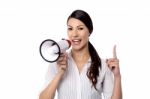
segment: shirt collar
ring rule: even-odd
[[[68,52],[68,58],[69,60],[74,58],[72,56],[71,53],[71,48]],[[87,62],[87,63],[91,63],[92,62],[91,57],[90,57]]]

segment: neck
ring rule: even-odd
[[[90,56],[88,48],[80,50],[79,51],[71,49],[73,50],[71,51],[73,59],[78,63],[82,62],[86,62],[89,58]]]

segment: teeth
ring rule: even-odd
[[[73,45],[76,45],[80,44],[81,40],[79,39],[74,39],[73,41],[72,39]]]
[[[73,40],[73,41],[77,42],[81,40]]]
[[[78,42],[80,40],[74,40],[72,41]]]

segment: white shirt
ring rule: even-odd
[[[105,60],[101,60],[102,64],[100,71],[99,69],[99,74],[98,81],[96,85],[97,90],[96,91],[94,87],[92,87],[92,84],[88,78],[86,74],[88,69],[89,68],[91,63],[91,59],[89,59],[87,63],[84,66],[81,72],[79,73],[78,69],[75,62],[74,61],[71,55],[71,53],[68,53],[68,68],[65,73],[57,89],[58,95],[58,99],[102,99],[102,94],[103,92],[104,99],[111,99],[111,97],[113,90],[113,75],[109,68],[108,68],[106,63]],[[47,86],[51,81],[57,72],[57,68],[56,63],[51,63],[49,66],[48,71],[46,77],[46,82],[45,86]]]

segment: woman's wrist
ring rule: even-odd
[[[61,71],[56,74],[56,75],[62,78],[63,74],[64,76],[64,71]]]
[[[117,80],[121,80],[121,74],[114,76],[114,79]]]

